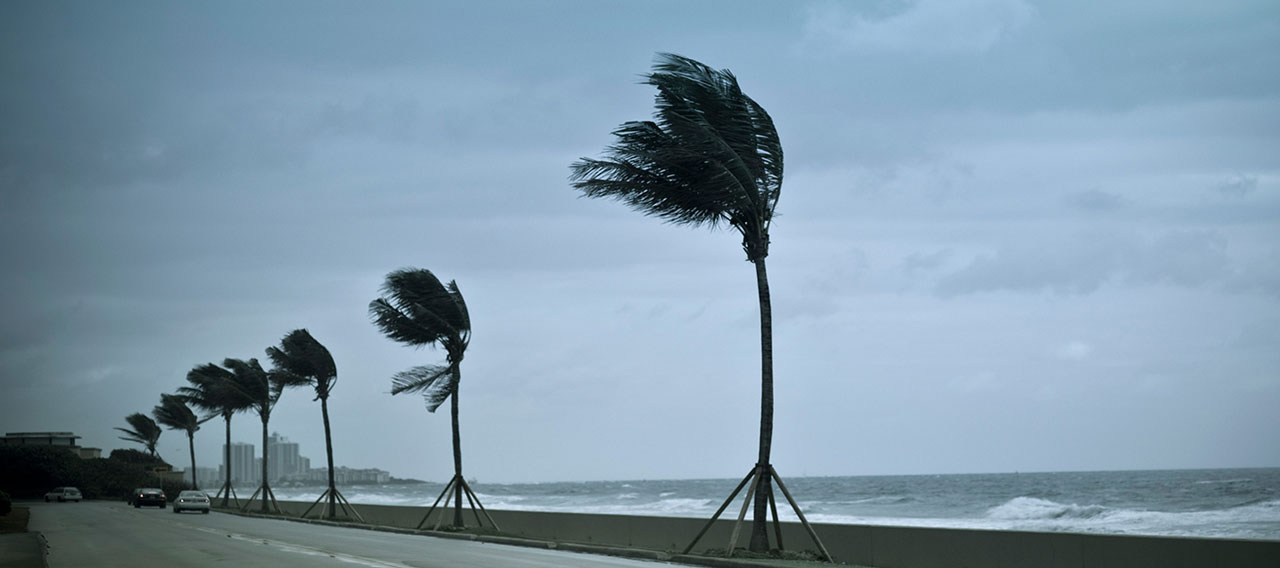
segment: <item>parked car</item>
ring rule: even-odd
[[[167,499],[165,494],[161,489],[153,488],[137,488],[131,495],[130,502],[135,508],[139,508],[143,506],[157,506],[163,509],[166,507]]]
[[[204,492],[196,490],[186,490],[180,492],[172,507],[174,513],[179,513],[182,511],[199,511],[204,514],[208,514],[210,510],[210,501],[208,497]]]
[[[55,500],[59,502],[70,501],[78,502],[82,500],[82,496],[78,488],[72,487],[57,487],[45,494],[44,499],[46,503]]]

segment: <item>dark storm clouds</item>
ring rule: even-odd
[[[769,261],[775,302],[778,405],[775,459],[784,475],[1263,465],[1280,463],[1280,357],[1271,342],[1280,328],[1280,88],[1280,17],[1271,3],[1127,3],[1117,7],[979,0],[968,2],[802,3],[421,3],[129,4],[12,2],[0,9],[0,227],[4,321],[0,328],[0,429],[75,430],[89,446],[123,447],[111,431],[129,413],[149,410],[198,363],[256,355],[295,327],[307,327],[335,353],[341,378],[332,402],[338,463],[436,479],[448,474],[448,421],[388,392],[391,373],[442,357],[380,338],[364,314],[386,272],[413,264],[458,281],[475,317],[475,338],[464,367],[463,436],[468,470],[485,481],[734,476],[754,459],[758,343],[754,282],[733,235],[662,225],[615,204],[578,199],[566,182],[569,162],[599,153],[617,124],[649,116],[653,92],[638,83],[656,51],[673,51],[730,69],[775,118],[787,153],[787,172]],[[320,458],[319,412],[302,391],[287,393],[272,425]],[[220,435],[197,437],[200,464],[215,465]],[[185,463],[178,435],[161,446],[170,462]],[[235,438],[255,441],[253,420],[240,419]]]

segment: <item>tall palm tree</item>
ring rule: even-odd
[[[412,367],[393,376],[392,394],[421,392],[427,403],[428,412],[434,412],[447,399],[451,400],[452,439],[455,474],[438,499],[437,504],[452,488],[454,504],[453,526],[463,527],[462,502],[464,492],[470,502],[479,503],[462,474],[458,393],[460,381],[460,364],[470,341],[471,327],[468,310],[455,281],[444,284],[428,270],[408,268],[389,273],[382,288],[383,297],[370,302],[369,309],[373,322],[388,338],[417,347],[440,346],[446,353],[446,364]],[[419,526],[423,525],[435,507],[434,503]]]
[[[783,174],[783,151],[771,117],[758,103],[741,91],[735,76],[727,70],[717,70],[697,61],[673,54],[660,54],[645,83],[657,87],[655,120],[626,122],[612,132],[618,138],[601,159],[582,158],[571,166],[571,184],[586,196],[616,199],[639,211],[676,224],[732,228],[740,234],[746,259],[754,264],[759,303],[761,339],[761,410],[757,465],[738,488],[756,480],[748,495],[754,495],[754,519],[749,547],[754,551],[768,551],[767,514],[773,495],[770,480],[781,482],[770,463],[773,419],[772,317],[766,262],[770,243],[769,230],[780,193]]]
[[[153,408],[152,413],[158,423],[172,429],[185,431],[188,437],[193,489],[199,489],[196,471],[196,464],[194,454],[194,433],[199,430],[201,421],[187,404],[186,399],[180,395],[161,394],[161,404]]]
[[[162,431],[153,419],[141,413],[134,413],[124,418],[133,430],[119,427],[114,428],[128,435],[121,436],[120,439],[141,444],[145,447],[152,457],[157,457],[156,447]]]
[[[327,499],[326,513],[322,518],[335,518],[338,501],[342,500],[344,509],[359,518],[359,514],[350,508],[336,488],[330,419],[327,407],[327,401],[337,380],[336,364],[328,349],[320,343],[305,329],[298,329],[286,334],[279,347],[267,347],[266,352],[276,369],[307,381],[315,388],[316,395],[315,399],[320,401],[324,428],[328,473],[328,488],[316,502]],[[308,516],[309,508],[302,516]]]
[[[240,377],[229,371],[212,363],[197,366],[187,373],[187,380],[191,386],[180,387],[177,391],[192,405],[209,414],[206,418],[221,415],[225,423],[225,442],[224,449],[225,481],[217,496],[222,496],[221,507],[227,507],[233,498],[239,506],[238,498],[234,497],[234,489],[231,483],[231,419],[234,414],[249,409],[253,402],[244,393],[246,389],[235,384]]]
[[[285,388],[305,384],[302,380],[288,373],[270,372],[262,368],[257,359],[252,358],[247,360],[229,358],[224,360],[222,366],[228,368],[235,378],[224,383],[239,391],[251,401],[250,408],[258,414],[262,423],[262,446],[261,485],[245,504],[246,510],[260,492],[262,496],[261,512],[266,513],[273,507],[280,512],[273,493],[269,487],[268,472],[268,425],[271,413]]]

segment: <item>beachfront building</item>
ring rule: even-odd
[[[80,437],[71,432],[9,432],[0,438],[0,445],[15,446],[22,445],[64,447],[76,454],[79,458],[86,459],[101,458],[101,448],[82,447],[76,442]]]
[[[390,475],[388,471],[373,468],[359,469],[340,466],[335,468],[335,483],[339,485],[368,484],[378,484],[390,482]],[[323,467],[308,470],[307,472],[293,475],[283,478],[283,481],[311,483],[328,483],[328,469]]]
[[[271,435],[268,440],[268,479],[273,482],[306,472],[310,467],[310,459],[300,456],[299,444],[290,441],[276,432]]]
[[[300,446],[277,432],[268,437],[268,474],[270,483],[284,482],[313,483],[328,483],[328,468],[311,468],[311,458],[300,455]],[[231,481],[238,486],[260,483],[261,471],[261,458],[257,457],[255,445],[235,442],[231,446]],[[391,477],[389,471],[373,468],[359,469],[339,466],[335,468],[335,483],[346,485],[357,484],[378,484],[390,482]],[[209,483],[203,480],[215,479],[210,473],[201,471],[199,478],[203,486]],[[216,481],[225,479],[226,463],[216,471]],[[226,455],[226,445],[222,455]]]
[[[213,487],[220,486],[224,478],[222,473],[223,469],[220,467],[202,467],[198,466],[195,470],[198,476],[197,481],[201,487]],[[192,481],[190,470],[189,468],[183,472],[183,481],[190,484]]]
[[[363,469],[355,469],[343,467],[337,467],[335,470],[335,482],[346,485],[364,483],[385,483],[389,481],[390,477],[389,472],[375,468]],[[326,471],[324,467],[319,471]]]
[[[226,479],[226,470],[230,470],[232,483],[259,483],[260,473],[260,467],[255,456],[255,445],[246,443],[232,442],[230,450],[231,465],[223,464],[219,472],[219,479]],[[227,447],[224,443],[222,456],[225,462],[227,452]]]

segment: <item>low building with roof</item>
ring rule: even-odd
[[[64,447],[76,454],[79,458],[86,459],[101,458],[101,448],[82,447],[78,445],[77,441],[80,437],[71,432],[9,432],[0,438],[0,445],[13,446],[43,446]]]

